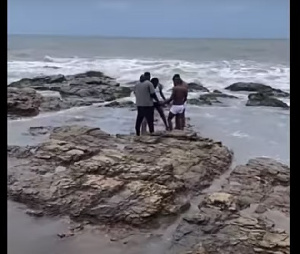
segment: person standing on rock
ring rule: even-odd
[[[186,101],[184,104],[184,110],[182,116],[176,115],[175,120],[175,129],[180,129],[179,127],[180,123],[178,122],[182,121],[183,129],[186,125],[185,116],[186,107],[187,103]],[[186,87],[187,91],[188,89],[188,84],[182,80],[179,74],[175,74],[173,77],[173,82],[174,86],[178,85],[182,85]],[[181,120],[180,118],[181,116]]]
[[[162,90],[163,86],[159,83],[159,79],[157,78],[152,78],[151,81],[155,89],[156,95],[158,97],[160,96],[163,100],[164,102],[166,99],[164,95]],[[154,108],[156,109],[160,116],[166,128],[166,130],[169,130],[168,124],[161,104],[156,102],[154,102]]]
[[[174,75],[173,79],[174,85],[172,93],[170,98],[169,99],[164,101],[164,104],[170,103],[172,101],[173,103],[170,109],[170,111],[168,117],[168,121],[169,129],[172,130],[172,119],[176,116],[178,120],[176,122],[176,128],[183,131],[185,122],[184,120],[185,104],[187,100],[188,92],[187,86],[183,83],[181,79],[179,81],[178,76],[180,75],[176,74],[178,75]]]
[[[136,126],[135,124],[136,136],[140,136],[142,122],[145,118],[147,121],[150,133],[154,133],[154,106],[153,99],[158,103],[160,103],[156,95],[155,90],[153,85],[150,81],[148,75],[145,76],[146,73],[140,77],[140,82],[134,86],[134,92],[136,99],[137,111]]]

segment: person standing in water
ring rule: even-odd
[[[173,102],[172,107],[171,105],[170,111],[168,117],[168,121],[169,129],[172,130],[172,119],[173,119],[175,115],[177,119],[176,124],[177,129],[182,130],[184,129],[185,125],[184,116],[185,108],[185,104],[187,100],[188,92],[187,85],[184,84],[181,79],[179,75],[178,74],[173,76],[174,87],[173,88],[171,96],[169,99],[164,101],[164,104],[169,104],[167,103]]]
[[[140,82],[134,86],[134,92],[136,99],[137,111],[137,115],[135,127],[137,137],[138,136],[140,136],[141,129],[141,125],[144,119],[145,118],[146,118],[148,125],[150,134],[154,132],[154,106],[153,99],[158,103],[160,103],[156,95],[155,90],[153,85],[149,80],[147,76],[143,75],[140,78]]]

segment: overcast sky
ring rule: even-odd
[[[284,0],[8,0],[8,34],[45,34],[68,35],[87,35],[133,37],[167,37],[218,38],[289,38],[289,0]]]

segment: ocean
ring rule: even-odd
[[[149,71],[160,79],[162,83],[171,86],[171,79],[174,73],[180,73],[184,80],[193,81],[199,81],[209,88],[219,89],[238,81],[249,81],[266,83],[274,87],[289,91],[290,68],[289,63],[289,40],[245,40],[223,39],[135,39],[113,38],[65,37],[38,36],[8,36],[8,83],[26,77],[32,77],[38,75],[47,75],[60,73],[67,74],[72,74],[89,70],[100,70],[122,82],[134,81],[145,71]]]
[[[167,90],[172,87],[172,76],[178,72],[186,82],[200,82],[211,90],[216,89],[230,94],[223,88],[235,82],[258,82],[290,92],[289,40],[246,40],[224,39],[144,39],[69,37],[39,36],[8,36],[8,83],[21,79],[42,75],[63,74],[73,74],[93,70],[97,70],[117,79],[122,84],[136,80],[143,72],[150,71],[153,77],[158,77]],[[290,161],[289,140],[289,110],[264,107],[246,107],[247,93],[231,93],[240,98],[225,106],[208,106],[200,107],[188,105],[187,114],[195,131],[206,137],[221,141],[234,151],[234,164],[246,163],[250,158],[265,156],[273,158],[289,165]],[[120,253],[120,249],[115,247],[94,235],[82,235],[67,241],[59,241],[54,237],[63,226],[55,220],[42,219],[38,221],[28,217],[19,209],[20,205],[8,202],[8,253],[85,253],[99,253],[99,249],[105,249],[105,253]],[[98,127],[112,134],[133,132],[136,112],[125,109],[102,108],[95,106],[75,108],[64,111],[41,114],[37,117],[14,120],[8,120],[8,145],[29,145],[41,142],[42,137],[26,135],[30,126],[58,126],[68,124],[80,124]],[[149,243],[135,244],[136,250],[128,249],[128,253],[164,253],[157,251],[160,241],[155,248]],[[190,97],[198,95],[191,93]],[[283,100],[289,104],[289,99]]]

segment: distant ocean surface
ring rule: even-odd
[[[82,37],[38,36],[8,36],[8,83],[27,77],[32,77],[40,75],[65,74],[73,74],[90,70],[99,70],[110,76],[114,77],[121,83],[138,79],[141,73],[149,71],[168,87],[172,85],[171,79],[174,73],[180,73],[183,79],[187,81],[199,81],[208,88],[215,89],[221,89],[235,82],[243,81],[248,82],[260,82],[289,92],[290,87],[289,40],[254,40],[220,39],[134,39],[116,38]]]

